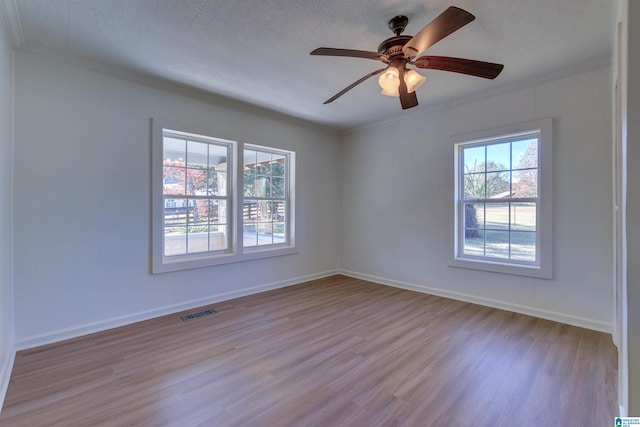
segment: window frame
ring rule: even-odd
[[[226,180],[226,184],[225,195],[171,195],[170,199],[182,199],[186,200],[187,213],[189,209],[189,200],[205,200],[209,201],[218,200],[225,200],[226,212],[225,216],[227,220],[226,226],[227,230],[226,236],[225,249],[212,250],[191,254],[184,254],[167,256],[165,253],[165,244],[164,231],[167,227],[164,223],[164,210],[163,213],[163,228],[162,251],[163,263],[171,263],[175,262],[186,261],[204,256],[211,256],[227,254],[232,251],[233,231],[234,222],[229,223],[229,218],[232,218],[232,200],[234,196],[232,192],[232,187],[229,178],[235,173],[233,165],[233,141],[197,134],[178,131],[174,129],[162,128],[163,149],[162,151],[164,155],[164,138],[168,136],[177,139],[185,139],[185,141],[209,144],[225,148],[227,161]],[[164,185],[161,193],[163,209],[166,209],[164,189]],[[187,247],[190,233],[188,230],[190,226],[188,221],[185,226],[187,230]],[[188,163],[185,163],[185,168],[189,170]],[[162,158],[163,168],[166,167]],[[164,172],[162,182],[164,183]],[[187,145],[187,154],[189,153]]]
[[[292,254],[297,252],[295,241],[295,152],[283,149],[241,141],[224,134],[195,126],[189,126],[162,119],[151,119],[151,129],[151,163],[151,259],[150,266],[151,274],[156,274],[225,264]],[[229,144],[229,152],[227,178],[227,195],[229,200],[227,208],[228,220],[228,246],[226,250],[211,251],[167,257],[164,253],[164,220],[163,151],[165,130],[197,139]],[[287,239],[285,243],[244,248],[243,243],[243,224],[242,209],[244,197],[242,181],[243,153],[245,148],[254,147],[287,156],[288,169],[286,175],[287,216],[286,217]]]
[[[452,213],[454,234],[453,239],[452,258],[448,266],[547,279],[552,279],[552,236],[553,232],[552,215],[552,118],[538,120],[457,136],[452,139],[454,150],[454,204]],[[536,262],[518,261],[475,255],[464,254],[464,204],[477,200],[464,198],[464,167],[461,152],[464,147],[475,146],[486,146],[516,139],[523,136],[538,134],[537,196],[533,198],[510,198],[499,202],[506,203],[528,202],[535,198],[536,208]],[[477,199],[478,203],[483,203],[488,199]],[[509,171],[513,171],[512,164]]]
[[[281,201],[285,203],[285,210],[284,214],[285,218],[285,242],[251,246],[246,246],[242,245],[243,249],[246,253],[257,252],[265,250],[273,250],[278,248],[287,246],[292,233],[291,220],[292,216],[291,197],[291,190],[292,180],[289,175],[293,171],[292,152],[287,151],[261,145],[245,143],[242,148],[243,154],[245,150],[255,151],[259,153],[283,156],[285,160],[285,169],[284,186],[285,188],[284,197],[280,198],[269,196],[244,196],[244,182],[238,192],[243,196],[240,205],[242,208],[239,214],[241,220],[239,222],[241,226],[238,232],[243,234],[243,243],[244,241],[244,217],[243,213],[245,200],[249,199],[259,201]],[[242,156],[242,167],[237,170],[244,170],[244,155]],[[238,173],[238,176],[242,175]]]

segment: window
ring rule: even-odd
[[[182,259],[191,255],[226,251],[231,247],[230,242],[229,222],[231,205],[230,201],[227,175],[229,162],[231,158],[231,143],[227,141],[188,134],[170,130],[163,130],[162,185],[163,211],[163,258]]]
[[[243,160],[243,191],[244,195],[243,212],[243,241],[244,247],[259,247],[285,243],[287,235],[286,219],[287,213],[287,180],[288,158],[286,154],[245,145]]]
[[[453,266],[545,278],[551,277],[551,118],[534,122],[466,136],[456,140],[455,149],[455,237]]]
[[[187,132],[179,126],[153,120],[152,163],[152,273],[158,273],[287,254],[295,252],[293,225],[293,190],[294,152],[217,138],[204,133]]]

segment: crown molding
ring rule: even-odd
[[[2,20],[6,29],[11,45],[14,50],[24,45],[24,37],[17,7],[16,0],[0,0],[0,17]]]

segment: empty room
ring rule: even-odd
[[[406,426],[616,426],[640,417],[640,319],[640,249],[640,84],[633,79],[640,71],[640,3],[627,0],[460,1],[426,0],[324,1],[298,0],[0,0],[0,426]]]

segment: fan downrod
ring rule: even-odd
[[[378,47],[378,53],[386,55],[391,59],[403,55],[402,47],[414,37],[406,35],[400,35],[404,30],[408,22],[408,18],[403,15],[397,15],[388,22],[389,27],[396,35],[383,41]]]
[[[388,23],[388,27],[398,36],[403,32],[408,24],[408,19],[406,16],[402,15],[398,15],[391,19]]]

